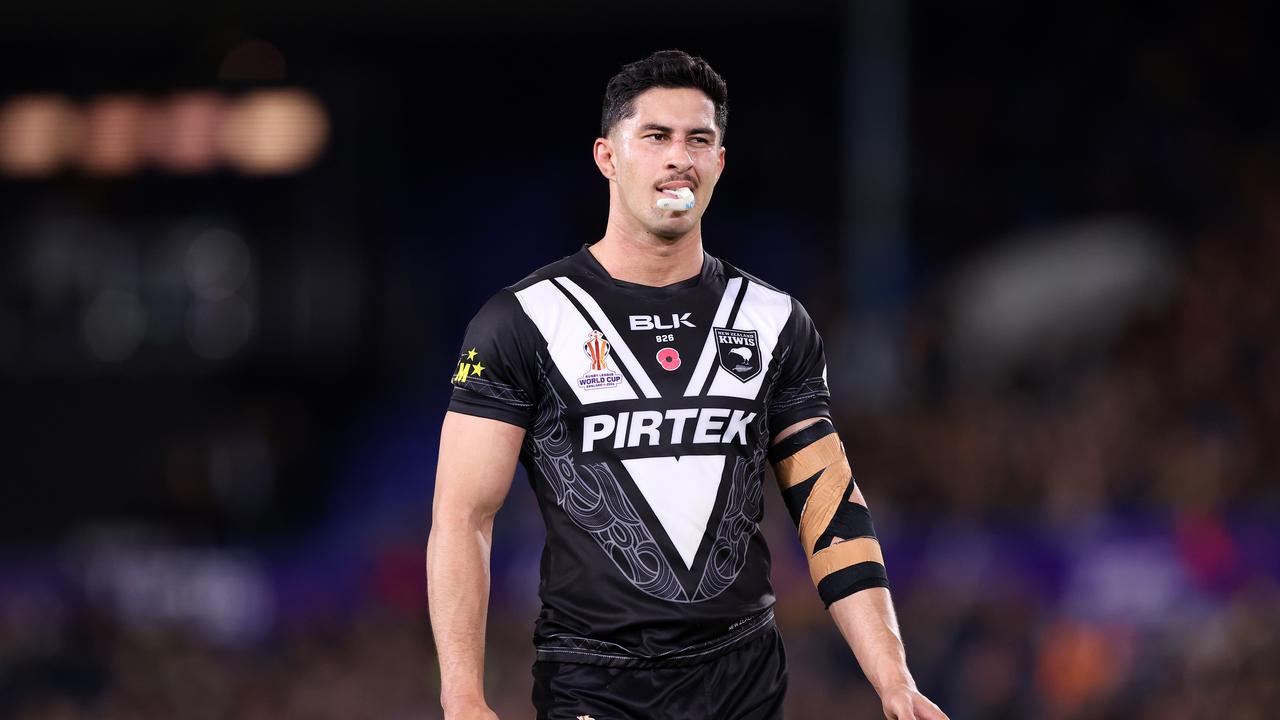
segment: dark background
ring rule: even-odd
[[[7,101],[56,92],[78,107],[124,92],[155,104],[179,92],[214,91],[231,103],[256,91],[305,88],[326,108],[329,136],[315,162],[298,171],[259,177],[229,166],[183,174],[152,164],[107,177],[70,161],[40,177],[0,176],[0,713],[23,717],[439,717],[422,573],[438,429],[464,325],[491,293],[602,235],[608,194],[590,157],[604,85],[621,64],[672,46],[706,57],[730,85],[727,170],[703,225],[706,249],[793,293],[810,309],[827,341],[836,418],[881,533],[912,666],[923,689],[955,718],[1262,718],[1280,697],[1277,498],[1272,442],[1280,415],[1278,320],[1277,56],[1263,11],[1213,3],[1143,11],[1104,6],[1030,7],[994,3],[718,3],[626,9],[590,4],[275,3],[268,6],[59,3],[0,7],[0,131]],[[818,602],[775,496],[764,527],[775,553],[779,616],[792,660],[791,716],[877,717],[878,703]],[[540,524],[522,474],[497,522],[488,675],[491,702],[502,717],[527,717]],[[235,276],[231,299],[202,297],[200,279]],[[227,63],[242,48],[269,48],[243,67]]]

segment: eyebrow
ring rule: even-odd
[[[651,130],[673,135],[674,131],[671,127],[655,123],[645,123],[638,128],[642,131],[647,131]],[[693,135],[702,134],[715,136],[715,129],[707,127],[697,127],[688,131],[688,135]]]

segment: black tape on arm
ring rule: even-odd
[[[875,587],[890,587],[885,566],[876,562],[863,562],[845,568],[828,575],[818,582],[817,589],[825,607],[829,608],[834,602],[861,591]]]

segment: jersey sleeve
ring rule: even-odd
[[[800,303],[793,298],[791,314],[783,330],[779,345],[783,350],[778,385],[769,404],[769,427],[775,432],[796,422],[815,417],[830,417],[830,395],[827,383],[826,360],[821,337],[808,314]]]
[[[537,360],[538,332],[526,316],[518,301],[510,291],[504,289],[488,301],[469,324],[451,380],[453,387],[449,411],[493,419],[528,428],[536,409],[539,365]]]

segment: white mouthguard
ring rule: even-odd
[[[663,190],[663,192],[674,197],[667,197],[661,198],[656,201],[656,207],[663,210],[682,211],[686,211],[692,209],[696,202],[695,196],[689,188],[685,187],[681,187],[675,190]]]

